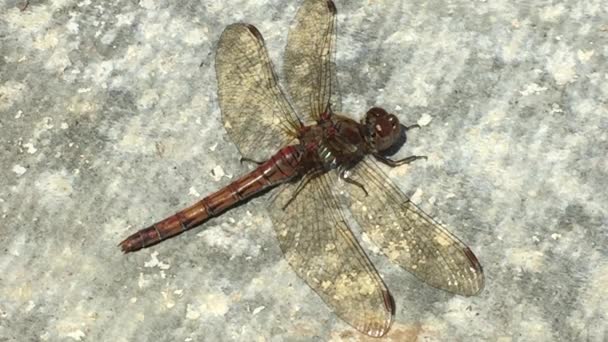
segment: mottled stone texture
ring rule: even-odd
[[[24,1],[4,0],[0,2],[0,341],[199,341],[364,340],[363,336],[339,320],[290,269],[280,252],[261,198],[256,199],[190,232],[133,255],[123,256],[115,245],[125,236],[189,204],[251,167],[239,164],[239,154],[221,126],[213,64],[215,45],[223,27],[238,20],[255,24],[266,38],[271,57],[279,67],[287,30],[299,2],[282,0],[176,1],[33,1],[21,12]],[[406,125],[420,120],[426,126],[412,133],[401,155],[426,154],[430,159],[388,172],[394,181],[472,247],[484,268],[487,286],[479,296],[466,299],[433,289],[386,261],[364,236],[362,241],[395,297],[398,312],[387,340],[603,341],[607,338],[608,276],[608,102],[608,3],[603,0],[553,1],[336,1],[339,17],[337,58],[344,110],[358,116],[375,104],[394,112]]]

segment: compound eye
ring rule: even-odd
[[[392,117],[389,117],[389,123],[390,123],[392,128],[395,129],[396,129],[398,124],[397,120],[394,116],[390,116]]]

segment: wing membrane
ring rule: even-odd
[[[243,156],[256,160],[265,160],[274,153],[277,149],[293,140],[300,125],[300,121],[279,87],[261,35],[254,26],[241,23],[228,26],[223,32],[218,45],[216,57],[216,70],[219,99],[224,125]]]
[[[358,163],[352,170],[350,178],[364,185],[368,196],[357,186],[346,186],[352,198],[351,212],[363,229],[389,259],[432,286],[457,294],[468,296],[478,293],[483,288],[483,277],[481,265],[471,250],[456,237],[442,227],[407,198],[389,179],[379,168],[375,162],[369,157]]]
[[[333,109],[339,112],[339,99],[335,63],[336,25],[336,8],[332,1],[326,0],[305,0],[297,13],[288,35],[288,40],[284,57],[284,73],[286,77],[289,93],[295,108],[302,117],[308,122],[313,122],[319,119],[320,115],[327,110],[331,99]]]
[[[358,330],[372,336],[382,336],[387,332],[391,324],[394,306],[390,293],[346,224],[337,202],[331,191],[330,184],[337,180],[334,172],[324,174],[309,181],[293,200],[293,195],[297,188],[297,184],[287,184],[276,196],[269,210],[280,245],[286,259],[294,270],[326,303],[340,317]]]

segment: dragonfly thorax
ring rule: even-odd
[[[327,119],[318,121],[315,125],[307,126],[301,130],[299,138],[300,142],[305,148],[308,153],[308,159],[323,169],[328,170],[337,168],[340,164],[350,164],[362,158],[366,152],[365,141],[361,133],[361,125],[355,121],[347,117],[334,113]]]
[[[317,154],[321,162],[326,170],[333,169],[335,169],[338,165],[337,160],[334,154],[329,147],[324,144],[320,144],[317,149]]]

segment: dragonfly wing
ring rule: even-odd
[[[275,196],[270,205],[269,210],[281,248],[287,260],[293,269],[323,300],[342,319],[358,330],[372,336],[382,336],[389,330],[394,310],[394,303],[387,288],[346,224],[341,210],[335,197],[331,192],[330,184],[338,180],[332,171],[312,179],[293,198],[297,184],[286,184]]]
[[[339,111],[339,98],[335,64],[336,24],[336,8],[331,0],[305,0],[298,11],[289,31],[288,40],[284,57],[284,72],[287,82],[289,93],[298,112],[308,122],[313,122],[319,119],[321,114],[329,108],[330,100],[334,101],[331,108],[335,111]]]
[[[277,149],[293,140],[301,124],[300,121],[279,87],[276,76],[266,50],[263,39],[260,33],[254,26],[242,23],[227,26],[220,38],[216,55],[216,71],[220,106],[224,125],[243,156],[256,160],[265,160],[274,153]]]
[[[367,197],[359,187],[346,184],[352,200],[351,211],[363,230],[390,260],[399,265],[430,285],[453,293],[468,296],[478,293],[483,287],[484,280],[481,265],[471,250],[458,239],[411,202],[407,196],[396,187],[371,158],[367,157],[350,170],[350,178],[363,185],[368,193]]]

